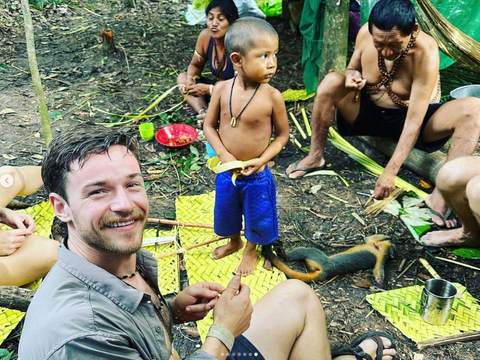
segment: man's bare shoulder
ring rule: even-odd
[[[424,51],[429,52],[434,51],[438,51],[438,45],[435,39],[426,33],[422,31],[421,31],[416,41],[415,48],[423,52]]]
[[[371,42],[371,35],[368,28],[368,23],[365,23],[360,29],[357,35],[356,42],[356,47],[363,44],[367,42]]]

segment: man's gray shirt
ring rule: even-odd
[[[62,244],[59,248],[57,262],[42,283],[28,309],[19,347],[19,360],[56,359],[60,360],[75,359],[169,359],[170,354],[167,350],[165,335],[162,326],[156,315],[150,296],[128,285],[108,272],[70,251]],[[137,260],[150,275],[157,280],[157,260],[148,252],[142,249],[137,254]],[[203,352],[198,352],[188,359],[215,359],[215,357]],[[170,325],[166,324],[167,332]]]

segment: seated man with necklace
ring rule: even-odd
[[[410,0],[380,0],[372,9],[368,23],[362,27],[357,37],[354,52],[344,75],[336,72],[329,73],[318,86],[313,109],[311,147],[308,156],[287,168],[286,174],[289,179],[298,179],[310,172],[325,166],[324,152],[329,127],[334,123],[336,108],[338,128],[342,135],[366,135],[398,138],[398,144],[384,171],[379,177],[375,185],[374,198],[381,199],[387,197],[395,187],[394,179],[413,147],[429,152],[438,150],[452,137],[451,145],[447,161],[473,153],[480,137],[480,99],[471,97],[456,100],[443,104],[438,103],[440,96],[439,61],[438,46],[434,39],[420,30],[415,21],[415,8]],[[439,226],[456,227],[456,221],[448,216],[449,210],[441,194],[436,189],[426,198],[426,204],[434,211],[433,221]]]

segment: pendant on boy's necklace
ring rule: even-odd
[[[236,117],[233,116],[231,119],[230,123],[231,127],[236,127],[237,122]]]

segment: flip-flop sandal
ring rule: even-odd
[[[429,209],[432,214],[438,217],[444,222],[443,226],[439,225],[434,222],[434,227],[439,230],[452,230],[456,228],[461,227],[460,221],[457,219],[457,224],[455,227],[449,228],[446,227],[446,221],[449,220],[450,216],[453,215],[452,219],[453,218],[455,218],[455,215],[450,207],[447,207],[447,209],[445,213],[445,215],[443,215],[439,212],[431,208],[425,203],[425,206]],[[432,221],[433,223],[433,218]]]
[[[339,356],[344,355],[351,355],[355,356],[357,360],[381,360],[383,356],[384,346],[381,336],[390,340],[391,344],[390,348],[395,348],[395,345],[393,339],[390,334],[384,332],[378,331],[373,331],[364,334],[358,337],[351,343],[350,347],[341,349],[336,351],[332,352],[332,359]],[[358,344],[367,339],[372,339],[377,345],[377,349],[376,354],[374,359],[362,349]]]
[[[286,169],[284,175],[288,180],[299,180],[305,177],[307,174],[324,169],[326,165],[326,163],[325,163],[321,166],[310,168],[306,168],[304,167],[298,168],[298,165],[301,160],[298,160],[298,161],[294,163],[294,167],[292,171],[288,174],[286,173]],[[305,172],[306,173],[302,175],[295,178],[290,178],[292,177],[288,176],[296,172],[300,172]]]

